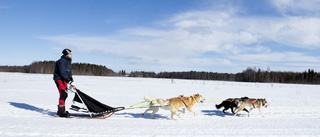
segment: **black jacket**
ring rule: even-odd
[[[67,82],[68,84],[71,81],[73,81],[71,67],[71,60],[72,62],[71,58],[69,58],[65,55],[64,55],[60,57],[62,58],[57,61],[55,66],[53,79],[55,80],[59,80],[60,79]]]

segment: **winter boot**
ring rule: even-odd
[[[59,104],[58,107],[57,115],[61,114],[60,113]]]
[[[68,111],[65,111],[65,106],[63,105],[58,105],[58,110],[57,115],[58,113],[59,117],[66,117],[66,118],[70,117],[70,115]]]

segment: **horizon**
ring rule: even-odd
[[[139,71],[135,70],[127,72],[127,71],[123,69],[118,71],[113,71],[115,70],[107,66],[99,64],[95,64],[83,62],[72,62],[72,64],[75,63],[79,63],[85,64],[96,65],[100,66],[100,65],[115,72],[116,73],[120,73],[118,72],[125,71],[127,75],[128,74],[132,72],[153,72],[159,74],[157,73],[168,72],[189,72],[193,71],[198,72],[217,73],[224,73],[231,74],[244,73],[242,72],[248,69],[252,69],[256,71],[261,70],[262,72],[266,71],[271,72],[288,72],[301,73],[306,72],[310,70],[312,70],[316,72],[316,73],[320,73],[320,72],[315,71],[313,68],[309,68],[305,70],[300,72],[301,71],[285,71],[287,70],[281,71],[272,70],[269,68],[265,69],[254,66],[255,67],[247,67],[244,69],[238,72],[234,73],[223,72],[207,71],[198,71],[194,70],[176,71],[157,71],[159,72],[151,71],[143,71],[145,70]],[[52,62],[50,61],[57,62],[53,60],[45,60],[43,61],[34,61],[28,65],[0,65],[1,68],[1,66],[14,67],[22,67],[31,65],[36,62]]]
[[[35,0],[23,1],[1,0],[0,5],[0,45],[1,49],[0,54],[1,60],[0,65],[5,66],[20,65],[26,65],[37,60],[58,60],[64,47],[72,50],[73,62],[83,62],[102,65],[112,69],[116,72],[123,70],[128,72],[137,71],[158,72],[162,71],[169,72],[194,71],[202,72],[239,73],[246,69],[255,67],[265,70],[299,72],[312,69],[316,72],[320,72],[320,36],[320,8],[320,1],[316,0],[305,1],[299,0],[263,0],[259,1],[251,0],[242,0],[238,1],[226,0],[165,0],[157,1],[141,0],[137,1],[111,0],[106,1],[98,0],[87,1],[83,0],[58,1],[47,1]]]

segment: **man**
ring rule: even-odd
[[[62,52],[63,54],[59,60],[56,63],[54,71],[54,75],[53,78],[59,91],[60,96],[59,98],[59,102],[57,114],[60,116],[58,117],[68,117],[70,116],[68,112],[69,111],[65,111],[65,101],[68,96],[67,90],[68,92],[67,84],[69,84],[73,87],[71,88],[75,88],[75,85],[73,81],[72,73],[71,68],[72,54],[70,49],[64,49]]]

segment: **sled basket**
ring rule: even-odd
[[[77,102],[82,103],[87,107],[87,111],[93,113],[99,114],[109,112],[114,112],[119,111],[124,109],[124,107],[119,107],[115,108],[104,104],[98,101],[86,94],[82,92],[78,89],[76,89],[76,93],[74,98],[73,101]]]

